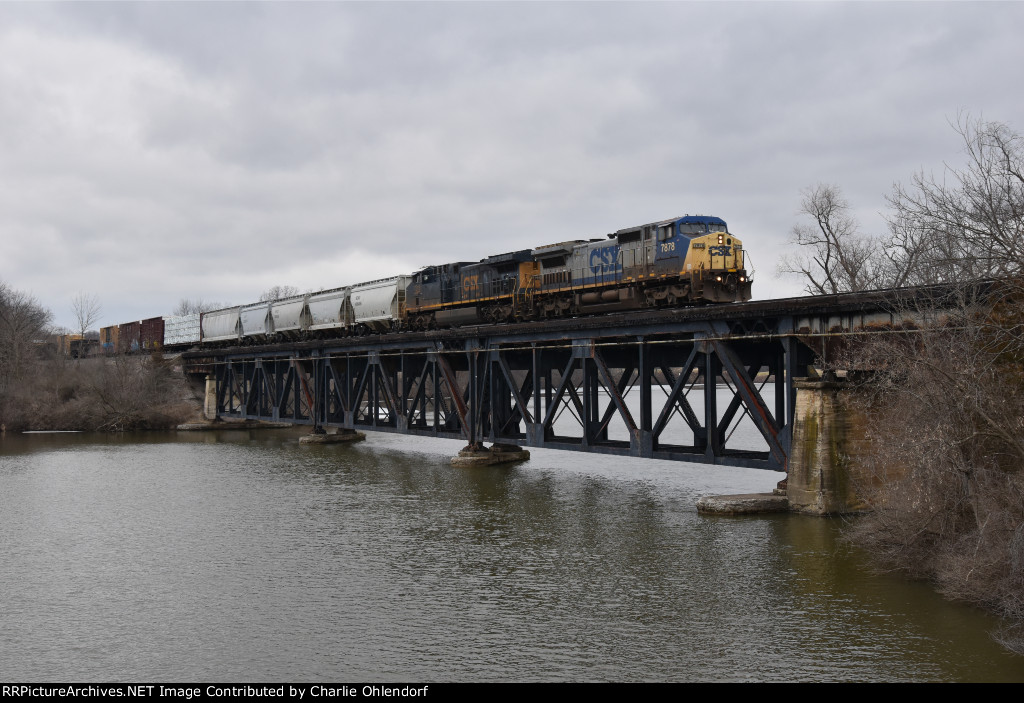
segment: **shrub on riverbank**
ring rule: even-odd
[[[856,460],[876,479],[861,492],[873,512],[852,522],[848,534],[854,542],[866,548],[882,567],[932,581],[947,596],[985,607],[1003,617],[1003,626],[996,636],[1007,647],[1024,655],[1024,363],[1024,308],[1024,289],[1008,286],[996,305],[979,306],[966,301],[944,320],[894,339],[879,339],[851,351],[849,362],[874,371],[860,389],[859,407],[867,418],[871,448]]]
[[[37,361],[17,385],[9,387],[0,400],[0,422],[6,425],[8,431],[47,430],[119,431],[172,428],[194,415],[196,408],[183,378],[162,360],[147,356],[120,356],[71,360],[61,358],[45,361]]]

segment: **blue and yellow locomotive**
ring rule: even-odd
[[[751,298],[751,281],[746,270],[742,243],[729,232],[725,220],[708,216],[686,216],[620,230],[602,239],[575,240],[488,257],[478,262],[458,262],[425,268],[413,275],[406,294],[406,325],[416,330],[486,322],[515,321],[654,307],[745,301]]]

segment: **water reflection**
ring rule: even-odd
[[[311,680],[1021,680],[1024,665],[988,640],[989,617],[936,597],[927,586],[869,573],[861,554],[838,541],[836,522],[792,516],[734,519],[698,517],[692,505],[701,493],[768,489],[779,477],[772,473],[560,452],[535,452],[532,461],[512,468],[454,469],[447,461],[461,443],[381,434],[355,446],[306,446],[295,442],[300,430],[106,437],[89,436],[7,437],[0,446],[0,527],[7,537],[0,548],[0,573],[7,587],[1,657],[14,679]]]

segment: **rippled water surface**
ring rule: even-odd
[[[7,436],[0,441],[0,575],[3,585],[0,660],[7,680],[333,680],[520,681],[543,680],[1023,680],[1024,659],[1006,653],[987,636],[996,622],[973,609],[943,601],[928,586],[868,572],[861,554],[837,542],[837,522],[797,516],[714,518],[698,516],[693,503],[703,494],[770,490],[781,475],[758,471],[547,451],[514,468],[455,469],[447,463],[461,443],[376,434],[355,447],[298,445],[298,430],[105,437],[66,435]]]

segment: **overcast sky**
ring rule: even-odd
[[[1024,4],[1020,3],[348,3],[0,4],[0,281],[36,296],[62,325],[73,326],[70,300],[78,290],[98,295],[104,308],[100,326],[169,313],[183,296],[244,304],[274,284],[317,290],[410,271],[422,266],[580,238],[689,213],[721,216],[744,243],[755,264],[755,299],[799,294],[800,281],[776,277],[777,260],[787,247],[803,188],[820,181],[840,185],[867,233],[884,231],[885,194],[920,168],[939,170],[962,155],[958,136],[949,125],[962,110],[1023,129]]]

